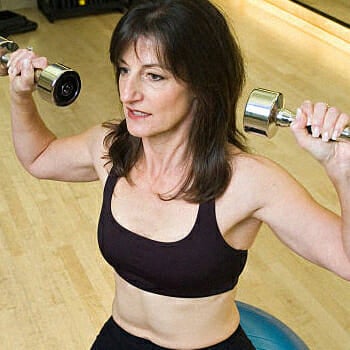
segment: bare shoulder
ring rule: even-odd
[[[293,182],[293,180],[284,169],[274,162],[262,156],[247,153],[241,152],[233,152],[231,160],[232,172],[231,180],[225,192],[216,202],[216,210],[218,226],[230,244],[236,248],[243,249],[248,249],[253,243],[261,223],[266,221],[266,216],[260,214],[261,210],[265,210],[272,205],[279,202],[278,194],[287,188],[289,181]]]
[[[227,194],[231,194],[243,191],[244,197],[247,201],[250,199],[253,206],[257,209],[265,206],[284,194],[287,198],[292,192],[294,197],[294,195],[303,193],[305,196],[305,190],[286,170],[274,161],[260,155],[258,155],[241,152],[233,155],[232,160],[232,178],[229,186],[227,190]],[[228,195],[229,198],[234,196]]]
[[[98,171],[101,182],[104,183],[111,168],[111,163],[108,158],[108,154],[109,148],[113,141],[113,135],[114,131],[118,128],[119,123],[116,119],[115,121],[111,121],[97,125],[90,130],[91,135],[90,140],[90,149],[94,152],[93,156],[98,168],[102,171]]]
[[[111,128],[106,126],[105,124],[100,124],[92,127],[85,132],[85,136],[88,144],[88,148],[90,152],[96,171],[100,180],[104,183],[108,173],[110,169],[110,164],[107,157],[108,153],[109,144],[107,140],[108,135],[111,133]],[[119,125],[116,121],[114,125]],[[113,126],[113,123],[108,124]]]
[[[85,131],[85,136],[89,145],[90,146],[94,149],[102,150],[106,148],[105,145],[105,139],[108,134],[109,134],[110,130],[107,128],[102,125],[104,124],[99,124],[92,127]]]
[[[232,180],[234,181],[242,177],[247,181],[258,183],[261,181],[263,182],[268,178],[281,176],[285,176],[289,177],[289,175],[285,169],[272,160],[263,156],[259,155],[242,152],[235,154],[232,158],[231,164],[232,164],[233,175]]]

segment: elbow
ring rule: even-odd
[[[332,259],[331,263],[325,264],[321,264],[318,266],[320,266],[344,280],[350,282],[350,261],[346,255],[342,253],[341,257],[338,257],[338,259]]]
[[[341,278],[346,281],[350,282],[350,261],[346,262],[348,263],[343,264],[343,266],[335,271],[334,272]]]
[[[347,274],[338,274],[342,279],[348,282],[350,282],[350,273],[345,273]]]
[[[47,173],[46,175],[45,172],[42,171],[42,169],[38,168],[35,163],[25,164],[22,163],[23,168],[25,169],[28,174],[29,174],[33,177],[40,180],[47,179],[48,179]]]
[[[350,282],[350,265],[345,272],[346,273],[341,274],[340,277],[345,280],[349,282]]]
[[[344,265],[343,274],[341,276],[343,279],[349,282],[350,282],[350,257],[347,253],[347,257],[346,261]]]

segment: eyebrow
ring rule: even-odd
[[[144,68],[149,68],[156,67],[166,70],[166,68],[162,65],[158,63],[151,63],[142,65]],[[119,59],[119,63],[122,63],[128,65],[128,63],[123,59]]]

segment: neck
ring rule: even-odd
[[[183,175],[188,163],[187,143],[183,137],[176,140],[157,140],[143,139],[143,155],[139,162],[137,167],[146,174],[147,174],[149,179],[155,179],[163,176],[178,175]]]

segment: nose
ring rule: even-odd
[[[137,77],[129,75],[126,77],[120,77],[119,82],[119,89],[120,99],[122,103],[130,103],[135,102],[141,100],[143,95],[142,90],[141,82],[139,81]]]

